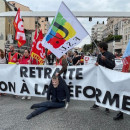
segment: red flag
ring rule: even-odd
[[[37,30],[36,28],[35,33],[32,45],[30,54],[30,56],[35,46],[37,39]]]
[[[122,72],[128,72],[129,70],[128,71],[130,64],[130,39],[129,41],[126,48],[125,53],[124,51],[122,62],[123,60],[123,65]]]
[[[122,72],[128,72],[129,67],[130,63],[130,56],[128,56],[127,58],[126,56],[123,60],[122,58],[123,65]]]
[[[38,60],[39,64],[43,65],[41,64],[43,64],[43,60],[45,57],[45,49],[42,45],[41,40],[42,42],[43,38],[42,30],[41,30],[38,37],[36,41],[36,43],[33,48],[31,55],[31,57],[37,60]]]
[[[18,47],[19,47],[23,46],[26,42],[25,34],[24,29],[23,23],[20,13],[20,8],[19,8],[16,15],[14,22],[15,23],[13,23],[16,31],[15,36],[15,40],[19,41],[18,42]]]

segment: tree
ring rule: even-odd
[[[84,54],[88,54],[86,53],[89,52],[93,49],[90,48],[92,48],[92,44],[86,44],[84,45],[82,50]]]

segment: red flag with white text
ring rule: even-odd
[[[19,41],[18,42],[18,47],[19,47],[23,46],[26,42],[25,34],[24,29],[22,18],[20,12],[20,8],[19,8],[16,15],[14,22],[15,23],[13,23],[16,31],[15,36],[15,40]]]
[[[31,54],[35,46],[37,38],[37,30],[36,28],[33,41],[30,54]]]
[[[33,48],[31,55],[31,57],[39,61],[37,62],[42,65],[43,65],[45,56],[45,49],[42,45],[41,40],[42,42],[43,38],[42,29],[39,33],[39,35],[36,41],[36,43]]]

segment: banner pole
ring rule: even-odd
[[[88,34],[89,36],[92,41],[100,53],[102,57],[102,54],[97,45],[90,35],[88,32]]]

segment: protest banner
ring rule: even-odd
[[[130,89],[129,84],[130,78],[130,74],[116,71],[105,68],[101,66],[97,66],[90,64],[89,65],[77,66],[69,66],[66,74],[61,75],[65,80],[69,88],[70,92],[71,99],[78,100],[85,100],[95,101],[97,105],[107,108],[115,110],[124,112],[125,113],[130,114]],[[50,83],[52,75],[59,71],[60,67],[51,66],[47,65],[48,66],[34,65],[0,65],[0,93],[7,93],[15,95],[28,96],[45,97],[46,95],[47,89]]]

